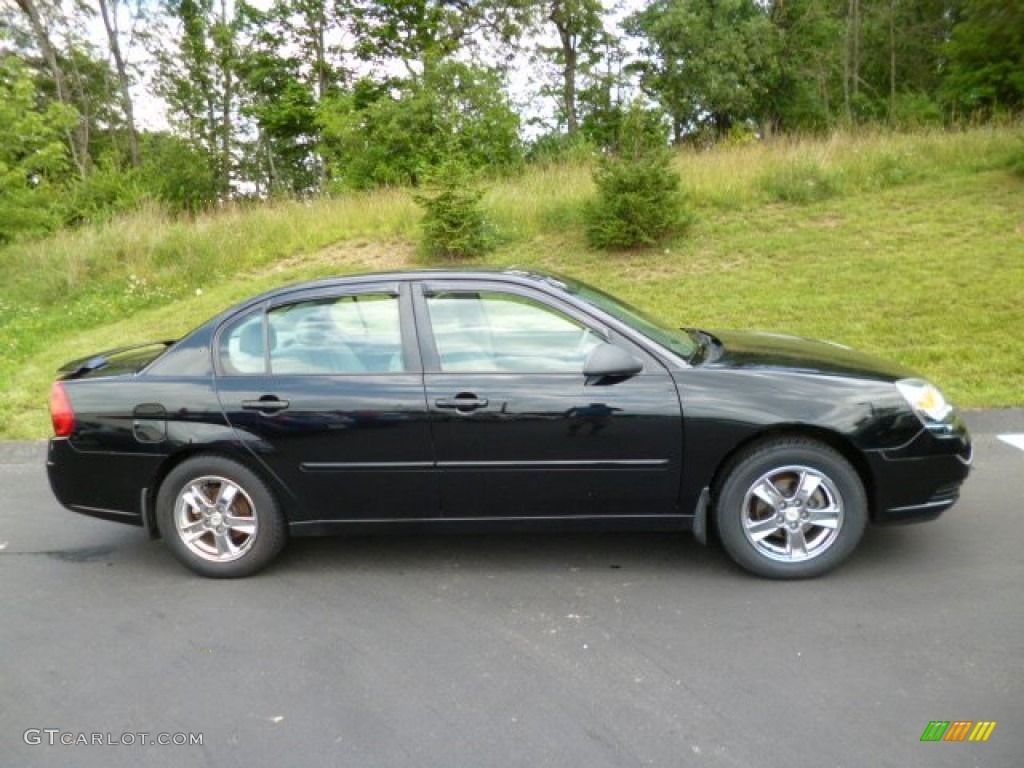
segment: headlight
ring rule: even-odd
[[[926,427],[937,427],[946,425],[953,409],[938,389],[928,382],[920,379],[905,379],[896,382],[896,387],[912,409],[918,416]]]

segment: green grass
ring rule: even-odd
[[[540,267],[568,273],[615,292],[671,321],[713,328],[758,328],[828,338],[899,360],[931,377],[961,406],[1024,406],[1024,177],[1013,171],[1024,159],[1021,131],[1011,126],[949,134],[839,136],[826,140],[785,140],[679,154],[676,163],[698,218],[686,235],[657,249],[608,255],[586,248],[579,209],[593,189],[588,165],[570,164],[531,170],[523,178],[494,182],[484,202],[503,244],[480,265]],[[124,343],[178,336],[235,301],[265,288],[312,277],[415,265],[419,210],[403,190],[391,190],[330,200],[231,208],[189,221],[170,221],[159,210],[146,210],[111,223],[0,249],[0,438],[35,438],[47,434],[46,392],[57,366],[70,359]]]

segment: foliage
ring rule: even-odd
[[[591,162],[599,149],[580,133],[572,135],[559,131],[552,131],[539,136],[530,143],[527,150],[526,159],[532,165],[545,167],[554,164],[562,164],[567,163],[578,164]]]
[[[117,214],[133,210],[141,205],[146,197],[146,191],[137,172],[120,167],[112,156],[107,156],[94,166],[89,175],[70,186],[64,202],[64,222],[71,225],[108,220]]]
[[[97,221],[152,198],[185,212],[243,199],[312,198],[327,192],[422,183],[421,169],[438,164],[452,145],[470,168],[496,180],[522,170],[525,138],[533,140],[530,159],[550,167],[551,162],[585,163],[594,152],[612,151],[624,123],[626,95],[638,92],[668,115],[673,141],[702,147],[872,125],[906,131],[995,121],[1024,110],[1024,0],[660,0],[631,6],[595,0],[191,0],[19,0],[0,4],[0,57],[18,65],[4,64],[6,92],[17,79],[31,82],[31,95],[10,96],[4,106],[4,166],[0,171],[0,240],[38,236],[66,223]],[[811,166],[774,169],[750,187],[760,199],[820,199],[848,177],[814,178]],[[899,183],[908,170],[902,160],[871,172],[878,183]]]
[[[836,4],[830,0],[788,0],[770,3],[769,18],[778,36],[774,76],[766,82],[768,88],[764,126],[774,133],[789,132],[824,131],[834,126],[842,100],[840,84],[845,25],[835,10]]]
[[[890,106],[889,123],[900,130],[915,130],[940,127],[945,123],[945,115],[941,104],[934,98],[923,92],[902,91],[894,96]]]
[[[138,174],[139,181],[150,197],[166,205],[171,212],[195,213],[212,207],[217,203],[220,192],[220,181],[216,175],[216,164],[203,148],[195,146],[187,140],[173,135],[161,133],[151,133],[143,135],[142,148],[142,165]]]
[[[0,57],[0,134],[6,138],[0,143],[0,244],[21,236],[49,231],[61,223],[57,207],[64,183],[70,171],[69,151],[63,135],[77,120],[77,115],[71,107],[52,102],[44,106],[39,105],[36,90],[29,72],[16,57],[5,55]]]
[[[643,58],[636,64],[644,89],[656,98],[671,117],[674,139],[678,141],[708,122],[717,135],[726,135],[733,124],[749,119],[761,120],[766,110],[765,98],[774,75],[778,39],[763,7],[755,0],[657,0],[628,19],[628,29],[643,40]]]
[[[961,110],[968,113],[991,112],[1000,108],[1015,110],[1024,109],[1024,0],[968,0],[964,9],[963,18],[953,31],[952,39],[943,48],[950,60],[944,92],[947,98]]]
[[[237,108],[235,73],[238,64],[237,39],[239,20],[237,13],[229,15],[225,3],[221,4],[219,14],[214,7],[214,0],[163,0],[167,12],[178,28],[177,33],[157,43],[157,91],[167,102],[172,122],[193,145],[201,147],[211,162],[221,198],[226,199],[232,192],[233,153],[238,138],[234,124]]]
[[[548,36],[542,35],[536,52],[542,62],[550,62],[557,74],[557,84],[543,85],[540,90],[541,94],[556,101],[556,121],[572,137],[580,128],[581,106],[584,115],[589,112],[586,104],[581,104],[581,91],[585,86],[592,88],[599,68],[612,41],[604,23],[602,3],[598,0],[539,0],[535,8],[542,29],[547,29],[548,25],[554,28],[557,45],[548,44]]]
[[[602,158],[593,176],[598,195],[586,205],[584,212],[588,241],[592,247],[603,249],[620,249],[651,245],[681,230],[688,222],[689,218],[680,189],[680,179],[672,167],[672,156],[666,146],[666,137],[660,114],[646,111],[635,103],[625,117],[614,152]]]
[[[324,144],[322,148],[336,186],[363,189],[380,185],[418,184],[421,169],[438,164],[447,151],[457,151],[471,171],[487,168],[497,171],[516,169],[522,162],[522,148],[518,133],[519,124],[495,72],[452,61],[437,65],[425,80],[407,79],[381,85],[369,80],[362,80],[351,94],[332,96],[321,105],[320,116]]]
[[[346,0],[346,8],[353,21],[353,32],[357,41],[355,54],[363,61],[378,64],[398,62],[413,79],[428,80],[434,65],[453,60],[455,54],[505,44],[519,36],[528,17],[528,3],[521,0],[464,0],[458,3],[447,0]]]
[[[415,195],[414,200],[423,208],[421,250],[425,257],[432,259],[467,259],[481,256],[493,249],[495,244],[480,204],[484,191],[473,185],[473,176],[467,165],[454,154],[450,154],[426,175],[425,193]]]
[[[318,104],[329,93],[337,93],[348,74],[341,64],[331,60],[327,34],[332,28],[344,29],[343,8],[329,0],[277,0],[264,12],[246,3],[240,4],[240,25],[247,39],[238,52],[238,73],[241,80],[241,115],[255,122],[256,139],[248,149],[242,175],[254,180],[258,194],[272,196],[303,195],[323,190],[327,178],[323,158],[319,155],[320,129],[317,119]]]

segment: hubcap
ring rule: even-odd
[[[175,503],[174,519],[177,532],[182,541],[191,552],[206,560],[214,562],[229,562],[243,556],[254,543],[258,528],[255,506],[247,493],[239,486],[226,478],[214,476],[203,476],[193,480],[181,490]]]
[[[795,465],[774,469],[758,478],[751,486],[745,495],[742,514],[743,529],[747,539],[761,555],[778,562],[797,562],[809,560],[819,556],[829,549],[836,541],[843,523],[843,501],[838,489],[829,477],[814,468]]]

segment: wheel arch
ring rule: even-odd
[[[161,488],[168,475],[177,467],[188,460],[201,456],[219,457],[239,463],[257,475],[274,495],[279,506],[287,521],[291,521],[294,501],[282,487],[276,477],[251,456],[244,448],[221,444],[189,444],[168,456],[155,473],[149,486],[142,490],[142,512],[143,524],[150,537],[154,539],[161,538],[156,520],[156,502]]]
[[[717,502],[719,491],[725,479],[742,455],[756,446],[779,439],[794,438],[812,439],[827,445],[841,455],[855,470],[863,486],[868,505],[868,520],[875,520],[875,481],[869,465],[863,455],[847,437],[835,431],[813,425],[801,424],[782,424],[773,426],[750,435],[738,443],[721,459],[712,476],[709,488],[711,494],[710,505],[712,509]],[[714,530],[714,515],[709,515],[709,527]]]

